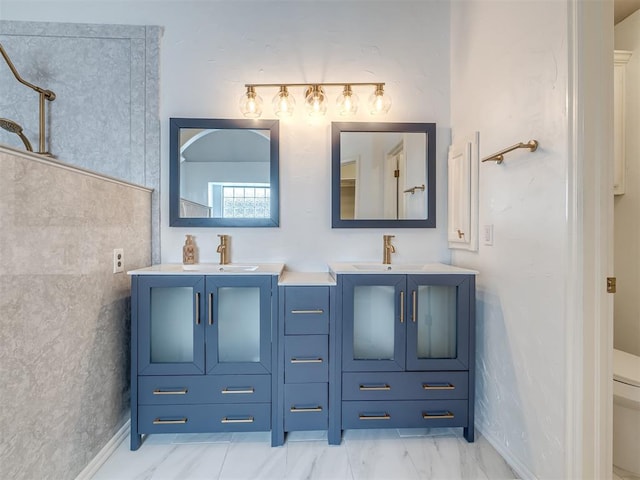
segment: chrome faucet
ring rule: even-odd
[[[391,244],[391,239],[395,237],[394,235],[383,235],[383,264],[391,264],[391,253],[395,253],[395,247]]]
[[[229,263],[229,243],[230,235],[220,235],[219,233],[218,237],[220,238],[220,243],[215,251],[220,254],[220,258],[219,265],[225,265]]]

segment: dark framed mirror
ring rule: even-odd
[[[436,228],[436,123],[391,123],[333,122],[332,127],[332,228]]]
[[[277,120],[250,120],[183,118],[170,118],[170,226],[191,227],[277,227],[279,223],[279,124]]]

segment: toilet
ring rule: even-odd
[[[623,351],[614,349],[614,356],[613,360],[614,374],[613,390],[614,394],[613,403],[613,464],[617,467],[640,476],[640,357]]]

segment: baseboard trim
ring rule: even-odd
[[[477,422],[476,421],[475,426],[476,429],[503,458],[512,469],[513,469],[520,479],[527,480],[537,480],[537,477],[517,458],[513,456],[509,450],[503,444],[499,442],[497,438],[490,433],[484,433],[492,431],[487,427],[485,430],[482,425]]]
[[[75,480],[90,480],[100,468],[119,446],[128,436],[130,432],[130,418],[124,424],[90,462],[78,475]]]

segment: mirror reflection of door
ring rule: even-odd
[[[357,156],[352,159],[346,159],[341,165],[341,180],[340,184],[341,198],[341,218],[346,219],[352,219],[356,218],[357,212],[357,176],[359,162]]]
[[[364,219],[382,219],[386,220],[405,219],[427,219],[427,193],[424,186],[427,184],[426,155],[428,139],[424,133],[390,132],[341,132],[340,204],[340,216],[341,220]]]

